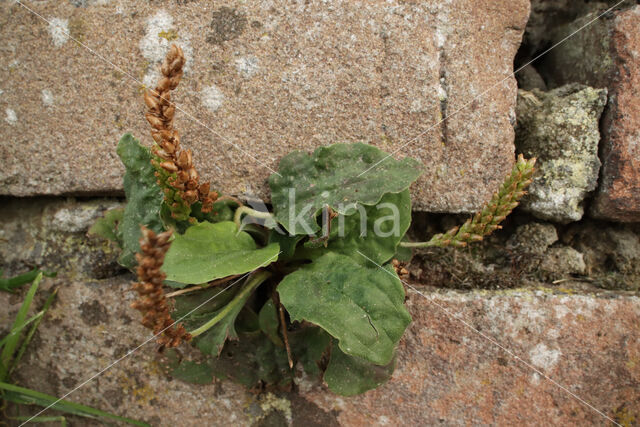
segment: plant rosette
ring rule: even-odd
[[[199,384],[212,382],[214,377],[236,381],[252,389],[289,389],[302,371],[322,379],[333,393],[352,396],[377,387],[389,380],[395,367],[397,346],[412,319],[404,304],[406,290],[397,272],[406,273],[397,260],[413,248],[436,246],[464,246],[499,228],[499,224],[517,204],[531,178],[534,163],[519,157],[510,176],[483,209],[463,224],[426,242],[409,242],[405,235],[411,223],[410,186],[421,174],[421,163],[409,157],[399,160],[373,146],[361,143],[340,143],[318,148],[311,154],[295,150],[280,160],[278,171],[269,177],[272,211],[245,206],[239,199],[209,191],[208,185],[190,181],[196,174],[191,158],[181,154],[177,132],[172,128],[173,106],[166,94],[177,86],[179,49],[173,46],[162,67],[164,78],[153,93],[145,95],[155,144],[150,150],[128,134],[123,136],[116,149],[125,167],[124,187],[128,203],[123,210],[109,212],[91,228],[94,233],[116,241],[122,249],[119,263],[139,274],[134,287],[140,297],[133,306],[143,313],[143,324],[157,333],[162,350],[187,341],[203,354],[193,361],[170,349],[165,352],[173,377]]]

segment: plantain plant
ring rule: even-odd
[[[404,304],[405,290],[398,274],[407,273],[397,259],[413,247],[448,246],[462,247],[494,231],[517,204],[531,178],[534,161],[519,157],[510,176],[488,204],[465,224],[426,242],[409,242],[405,236],[411,222],[411,201],[409,187],[421,174],[421,163],[411,158],[397,160],[373,146],[360,143],[336,144],[316,149],[312,154],[294,151],[280,160],[278,171],[269,177],[272,211],[247,206],[235,197],[221,195],[199,180],[190,151],[181,148],[179,135],[172,125],[176,107],[170,100],[170,93],[180,82],[184,60],[181,49],[173,44],[161,68],[162,77],[156,88],[144,94],[154,143],[150,150],[126,133],[116,149],[127,171],[123,179],[127,202],[125,209],[109,212],[91,230],[121,245],[120,264],[137,272],[138,280],[133,286],[140,298],[132,305],[143,313],[142,323],[154,331],[162,350],[188,342],[204,355],[196,361],[188,360],[172,350],[167,352],[174,377],[197,383],[209,383],[215,377],[237,381],[253,389],[292,387],[297,366],[311,376],[322,377],[331,391],[343,395],[353,395],[375,388],[389,379],[394,369],[398,343],[412,319]]]

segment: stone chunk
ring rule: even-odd
[[[586,265],[584,259],[583,254],[571,247],[567,246],[551,247],[544,255],[539,266],[540,270],[555,277],[565,276],[574,274],[581,275],[586,272]]]
[[[512,250],[517,250],[522,253],[529,254],[542,254],[553,244],[558,240],[558,235],[556,229],[552,224],[533,222],[519,226],[507,242],[506,247]]]
[[[283,155],[295,149],[308,151],[335,142],[368,142],[400,157],[413,156],[425,165],[425,174],[413,188],[416,209],[443,212],[470,212],[480,207],[497,188],[514,163],[513,129],[516,83],[510,73],[528,15],[529,0],[394,1],[341,2],[337,1],[281,2],[265,8],[260,2],[217,2],[206,7],[199,2],[137,2],[127,0],[115,2],[68,1],[35,3],[30,7],[56,24],[53,28],[14,2],[1,2],[1,15],[12,17],[2,27],[5,66],[0,68],[1,111],[7,111],[6,123],[0,124],[0,194],[19,196],[46,194],[92,194],[121,193],[123,168],[114,153],[119,136],[130,131],[147,145],[151,144],[141,93],[143,86],[156,84],[159,63],[172,41],[182,46],[187,58],[185,75],[173,99],[179,107],[176,118],[184,146],[192,149],[200,175],[226,194],[248,193],[267,198],[266,179]],[[81,41],[119,68],[112,67],[73,41]],[[53,102],[42,103],[45,89]],[[493,86],[490,91],[468,105],[476,97]],[[437,122],[446,115],[452,115],[445,123]],[[67,31],[70,38],[57,37]]]
[[[640,97],[638,93],[640,80],[640,5],[619,11],[605,19],[598,20],[564,43],[551,51],[542,68],[553,71],[547,76],[552,85],[560,85],[570,82],[578,82],[597,87],[609,88],[609,102],[603,118],[601,153],[603,165],[598,191],[590,213],[595,217],[617,221],[631,222],[640,221],[640,174],[638,164],[640,157]],[[553,36],[555,41],[561,40],[598,15],[594,12],[558,29]]]
[[[539,218],[564,223],[580,220],[584,214],[583,201],[585,196],[596,188],[600,163],[598,156],[599,128],[599,119],[606,102],[606,90],[593,88],[577,84],[572,84],[546,92],[535,89],[531,92],[521,90],[518,97],[516,137],[517,149],[527,157],[538,157],[537,168],[533,182],[528,189],[529,193],[522,202],[522,207]]]

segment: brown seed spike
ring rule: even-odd
[[[146,90],[144,94],[144,99],[145,103],[149,109],[156,110],[159,108],[157,96],[150,90]]]
[[[152,128],[151,134],[157,146],[152,151],[156,158],[151,160],[154,167],[163,169],[175,175],[167,176],[163,173],[158,174],[158,183],[165,188],[169,187],[170,191],[165,191],[165,201],[171,208],[173,217],[182,215],[184,220],[184,209],[198,200],[202,202],[205,209],[217,198],[217,192],[212,199],[208,186],[200,190],[199,176],[193,165],[191,150],[181,150],[179,134],[173,127],[173,121],[177,106],[171,102],[171,91],[177,87],[182,77],[185,58],[182,49],[176,45],[172,43],[160,68],[162,76],[154,91],[149,90],[144,93],[144,100],[147,107],[146,117]],[[158,157],[165,161],[158,162]]]
[[[130,306],[143,313],[142,324],[146,327],[153,330],[156,335],[161,334],[158,338],[158,342],[170,346],[177,346],[183,341],[189,341],[191,337],[182,325],[175,325],[171,317],[162,286],[166,276],[160,269],[166,252],[170,245],[171,230],[156,235],[152,230],[142,227],[142,237],[140,242],[141,252],[135,257],[140,261],[137,271],[139,281],[132,284],[133,289],[138,292],[139,298]]]
[[[170,172],[176,172],[178,171],[178,167],[172,162],[171,161],[161,162],[160,167]]]

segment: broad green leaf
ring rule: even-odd
[[[130,134],[126,134],[120,139],[117,149],[117,153],[126,169],[123,181],[127,202],[122,219],[118,229],[121,233],[123,250],[118,262],[125,267],[130,269],[136,264],[135,253],[139,251],[139,240],[141,236],[140,226],[143,225],[156,232],[164,231],[160,215],[160,210],[163,200],[163,194],[154,174],[155,170],[150,162],[152,157],[148,148],[143,146]]]
[[[338,340],[340,348],[347,354],[360,357],[379,365],[386,365],[392,360],[395,346],[412,319],[404,306],[404,288],[392,267],[374,268],[365,267],[347,256],[330,252],[286,276],[277,287],[281,301],[289,313],[293,322],[305,320],[321,327]]]
[[[292,234],[312,234],[320,230],[316,218],[322,209],[327,205],[339,213],[345,213],[351,204],[376,205],[385,193],[402,193],[421,173],[421,164],[414,159],[408,158],[397,160],[375,147],[361,143],[354,144],[336,144],[316,149],[312,155],[299,151],[295,151],[282,158],[279,165],[278,174],[272,174],[269,179],[272,202],[276,219]]]
[[[173,377],[186,382],[196,384],[209,384],[213,382],[213,372],[210,365],[206,362],[195,362],[188,360],[183,360],[182,362],[176,363],[171,371]]]
[[[351,396],[363,393],[369,390],[376,388],[390,379],[393,373],[395,366],[395,357],[387,365],[381,366],[373,364],[361,358],[344,354],[335,344],[331,352],[330,361],[323,378],[332,392],[346,396]]]
[[[296,247],[300,241],[306,237],[305,235],[296,235],[280,234],[277,230],[272,230],[269,235],[269,243],[278,243],[281,251],[279,258],[281,260],[286,260],[292,258],[296,250]]]
[[[122,233],[118,229],[118,224],[122,221],[124,214],[124,208],[115,208],[109,210],[104,213],[103,217],[98,219],[91,227],[88,232],[89,235],[96,235],[116,243],[122,248]]]
[[[163,369],[168,370],[171,376],[182,381],[195,384],[209,384],[213,382],[213,375],[208,356],[201,361],[194,361],[182,358],[181,352],[175,349],[166,349],[164,353],[165,358],[159,359]]]
[[[292,382],[292,373],[288,366],[287,352],[282,348],[276,346],[262,333],[242,334],[239,340],[227,341],[219,357],[211,359],[211,365],[214,375],[220,379],[233,381],[249,388],[259,388],[266,384],[271,388],[287,388]]]
[[[331,338],[323,329],[313,326],[309,326],[289,333],[289,338],[292,351],[296,360],[301,363],[306,373],[310,375],[317,375],[321,373],[318,364],[330,342]]]
[[[356,213],[345,216],[341,215],[333,219],[331,226],[331,231],[327,247],[306,248],[300,251],[303,255],[315,258],[329,251],[340,253],[351,257],[359,263],[368,263],[367,257],[379,264],[383,264],[393,257],[397,250],[397,246],[411,224],[411,203],[409,189],[398,193],[388,193],[374,206],[360,206],[353,209]],[[360,255],[358,251],[363,253],[367,258]]]
[[[191,327],[198,326],[203,323],[201,318],[210,318],[212,313],[221,309],[232,300],[234,296],[239,290],[240,282],[226,290],[222,287],[216,286],[178,296],[174,298],[174,308],[172,314],[173,319],[181,319]],[[200,322],[191,324],[189,322]],[[235,280],[243,280],[239,278]]]
[[[21,336],[19,333],[13,334],[6,340],[4,345],[0,354],[0,381],[4,381],[15,359],[14,354]],[[31,286],[28,290],[15,318],[12,326],[11,331],[21,329],[26,322],[28,312],[43,275],[42,273],[38,273]]]
[[[195,342],[198,348],[206,354],[217,356],[220,352],[227,338],[233,339],[237,338],[237,333],[235,327],[235,320],[253,291],[270,276],[270,273],[263,272],[259,272],[254,275],[249,277],[241,286],[239,291],[234,295],[233,299],[217,311],[209,314],[209,319],[191,333],[195,338]]]
[[[280,324],[277,311],[272,299],[269,299],[263,306],[259,314],[259,324],[262,331],[274,344],[280,347],[284,346],[282,340],[278,331]]]
[[[177,234],[166,255],[162,269],[166,274],[168,280],[185,284],[198,284],[232,275],[245,273],[267,265],[277,260],[279,249],[278,244],[271,244],[263,248],[258,249],[256,244],[249,234],[237,231],[236,226],[233,222],[226,222],[214,223],[204,222],[191,227],[182,235]]]
[[[117,421],[139,426],[149,426],[149,424],[109,413],[87,406],[64,400],[60,400],[56,397],[52,396],[33,390],[2,382],[0,382],[0,389],[3,399],[14,403],[23,404],[32,404],[44,407],[48,407],[52,404],[51,409],[60,411],[71,414],[89,418],[113,421]]]

